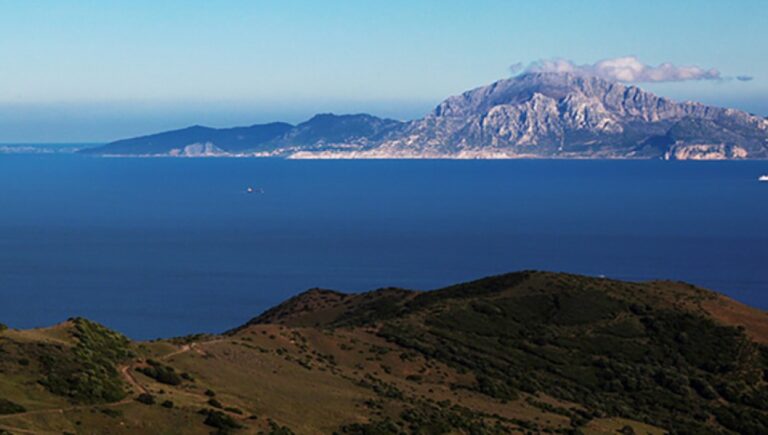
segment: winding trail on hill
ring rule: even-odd
[[[64,414],[65,412],[76,411],[84,409],[101,408],[112,408],[128,404],[134,401],[134,395],[130,395],[124,399],[116,402],[94,405],[75,405],[66,407],[43,409],[39,409],[11,414],[0,415],[0,420],[16,418],[22,418],[36,415],[55,414]],[[125,381],[131,388],[134,394],[149,394],[149,390],[132,374],[138,365],[135,361],[128,364],[118,366],[117,369]],[[158,359],[166,361],[176,356],[192,351],[202,354],[206,353],[199,346],[203,344],[211,344],[226,341],[222,338],[203,342],[195,342],[182,345],[179,349],[161,356]],[[36,435],[41,433],[38,431],[33,431],[12,426],[8,426],[0,424],[0,429],[14,433]],[[224,410],[220,411],[240,419],[244,418],[243,416]],[[193,395],[203,397],[202,395],[195,394]]]
[[[8,414],[0,415],[0,420],[29,417],[29,416],[51,414],[63,414],[66,412],[92,408],[96,407],[107,408],[116,407],[128,404],[134,401],[134,397],[131,395],[119,401],[111,403],[95,405],[91,404],[85,405],[75,405],[67,407],[52,408],[26,411],[21,413]],[[122,376],[125,382],[128,383],[135,394],[149,394],[149,390],[136,379],[132,372],[138,366],[135,361],[128,364],[118,366],[117,369]],[[204,352],[197,347],[199,343],[195,342],[182,346],[178,349],[162,356],[158,359],[165,360],[193,350],[200,353]],[[35,435],[41,433],[38,431],[34,431],[6,425],[0,425],[0,429],[14,433]],[[204,342],[206,344],[224,341],[223,338]],[[193,393],[185,392],[188,395]]]
[[[188,344],[184,344],[182,347],[177,350],[169,353],[160,357],[161,360],[167,360],[173,357],[187,352],[191,350],[197,346],[197,342],[195,342]]]
[[[132,372],[135,368],[135,364],[130,364],[119,367],[120,374],[121,373],[124,379],[129,385],[140,393],[148,393],[147,389],[136,379]]]
[[[130,364],[119,366],[119,370],[126,382],[135,390],[141,394],[144,393],[148,394],[149,390],[142,384],[138,380],[133,374],[133,370],[137,369],[138,365],[135,361]],[[188,352],[193,350],[200,352],[197,341],[191,343],[182,345],[180,348],[167,354],[163,355],[158,358],[159,360],[166,361],[174,357]],[[210,343],[222,341],[221,338],[217,340],[213,340],[205,343]]]
[[[206,353],[199,346],[219,343],[227,340],[220,338],[216,339],[202,342],[194,342],[187,344],[182,345],[178,350],[169,353],[158,358],[163,361],[166,361],[176,356],[192,351],[194,351],[201,355]]]

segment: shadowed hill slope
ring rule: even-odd
[[[543,393],[587,407],[595,415],[615,415],[642,420],[662,427],[701,431],[711,429],[711,419],[734,431],[758,433],[766,428],[768,349],[756,342],[764,342],[768,316],[709,291],[675,282],[630,283],[562,274],[523,272],[484,279],[425,293],[386,289],[360,295],[348,295],[316,290],[301,295],[255,319],[252,323],[278,323],[291,326],[374,327],[380,337],[456,368],[476,373],[478,383],[468,387],[501,400],[514,400],[521,393]]]

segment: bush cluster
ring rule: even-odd
[[[177,373],[174,368],[163,364],[153,359],[147,360],[148,366],[137,368],[137,371],[161,383],[174,386],[179,385],[183,382],[182,376]]]
[[[9,400],[0,398],[0,415],[13,414],[26,412],[26,408]]]
[[[45,376],[40,383],[53,393],[69,397],[76,402],[87,403],[117,402],[126,396],[122,381],[116,366],[133,355],[127,338],[96,323],[80,318],[69,319],[73,324],[73,334],[77,344],[71,349],[53,348],[39,357]]]
[[[588,412],[571,418],[575,428],[585,424],[594,416],[616,416],[639,420],[676,431],[701,433],[710,430],[712,417],[725,429],[742,433],[768,433],[768,387],[765,382],[768,371],[768,350],[748,339],[742,330],[718,324],[703,316],[669,306],[657,306],[612,296],[633,293],[624,289],[607,292],[576,284],[569,288],[522,292],[514,295],[495,295],[495,285],[487,282],[474,298],[465,285],[454,288],[451,295],[426,293],[411,304],[419,308],[400,318],[383,317],[380,335],[394,343],[474,374],[476,381],[470,388],[502,400],[514,400],[520,391],[531,393],[539,392],[584,405]]]

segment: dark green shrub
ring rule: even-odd
[[[156,401],[154,396],[150,394],[146,393],[142,393],[137,397],[137,401],[146,405],[151,405],[155,404]]]
[[[344,426],[341,428],[341,432],[345,434],[358,435],[397,435],[402,432],[396,423],[389,418],[385,418],[385,419],[363,424],[364,423],[356,423]]]
[[[690,383],[691,387],[703,398],[708,400],[712,400],[717,398],[718,396],[714,389],[710,386],[708,382],[700,378],[691,378]]]
[[[117,418],[123,416],[123,412],[119,410],[110,408],[102,408],[101,407],[100,412],[108,416],[113,418]]]
[[[213,410],[204,411],[206,417],[204,421],[204,424],[218,429],[225,432],[235,429],[238,429],[242,427],[237,421],[228,415],[222,412]]]
[[[294,435],[294,432],[287,427],[278,424],[270,420],[269,423],[269,430],[268,435]]]
[[[406,376],[406,380],[413,382],[421,382],[423,378],[421,375],[413,374],[411,375]]]
[[[27,411],[23,406],[10,401],[9,400],[0,398],[0,415],[22,413]]]
[[[176,373],[174,368],[160,363],[160,362],[151,359],[146,362],[150,365],[146,367],[137,368],[138,371],[151,378],[161,383],[174,386],[179,385],[183,382],[182,377]]]

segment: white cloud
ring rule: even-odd
[[[698,80],[722,80],[723,78],[718,70],[713,68],[707,69],[696,66],[677,66],[670,63],[665,63],[655,66],[642,63],[639,59],[633,56],[621,57],[601,60],[593,64],[578,65],[566,59],[547,59],[534,62],[526,68],[524,72],[564,72],[601,77],[607,79],[625,82],[660,82]]]

